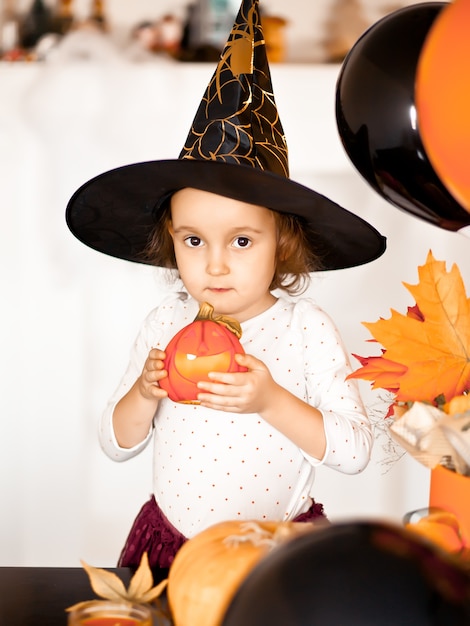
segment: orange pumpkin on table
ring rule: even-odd
[[[205,529],[184,543],[177,553],[169,571],[167,591],[167,597],[173,620],[174,626],[220,626],[229,605],[241,584],[255,566],[275,548],[303,534],[314,532],[317,527],[312,523],[288,521],[284,522],[253,520],[247,521],[230,520],[220,522]]]
[[[203,380],[209,380],[208,373],[213,371],[222,372],[235,372],[246,371],[245,367],[240,366],[235,360],[235,354],[245,354],[239,340],[241,333],[241,327],[237,320],[227,316],[213,316],[214,308],[208,303],[202,303],[194,321],[179,331],[171,340],[165,350],[166,354],[165,365],[168,376],[160,381],[160,386],[167,391],[170,399],[176,402],[191,403],[198,404],[197,397],[199,390],[196,383]]]

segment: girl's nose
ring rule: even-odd
[[[207,272],[212,275],[224,275],[229,272],[229,268],[225,254],[221,251],[212,251],[208,253],[207,264]]]

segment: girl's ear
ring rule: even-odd
[[[173,240],[174,238],[174,231],[171,218],[170,220],[169,218],[167,221],[167,226],[168,232],[172,238]]]

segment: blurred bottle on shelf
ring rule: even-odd
[[[2,58],[17,49],[19,44],[19,17],[16,8],[16,0],[3,0],[3,9],[0,18],[0,55]]]
[[[192,9],[191,15],[192,21],[191,25],[190,46],[195,47],[207,44],[212,45],[217,48],[222,49],[233,24],[237,11],[239,2],[237,1],[237,8],[232,0],[198,0]]]
[[[286,58],[287,50],[285,31],[288,21],[281,16],[271,15],[266,15],[261,12],[261,20],[266,46],[266,51],[268,59],[270,63],[278,63],[285,62]]]
[[[186,17],[183,25],[180,60],[187,61],[217,61],[229,34],[239,7],[239,0],[193,0],[186,8]]]
[[[108,31],[108,24],[107,20],[104,0],[92,0],[90,14],[88,20],[92,23],[97,26],[103,31]]]
[[[165,14],[162,18],[158,20],[155,26],[156,27],[157,41],[156,51],[164,52],[173,57],[179,56],[181,43],[183,27],[180,19],[171,14]]]
[[[326,37],[323,42],[324,51],[326,56],[326,62],[341,63],[351,48],[370,24],[366,18],[363,6],[361,0],[334,0],[330,8],[330,15],[325,24]]]
[[[33,0],[29,10],[24,16],[20,24],[19,37],[21,45],[26,50],[34,48],[41,38],[47,34],[53,32],[52,19],[52,13],[50,9],[43,0]]]
[[[52,31],[62,36],[70,31],[74,24],[73,0],[58,0],[52,16]]]

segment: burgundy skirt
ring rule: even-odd
[[[143,555],[146,551],[151,569],[162,568],[169,568],[177,552],[186,539],[168,520],[157,505],[153,495],[150,500],[143,505],[134,522],[120,556],[117,566],[137,568]],[[309,522],[320,519],[326,520],[322,504],[313,502],[309,510],[295,518],[295,522]]]

